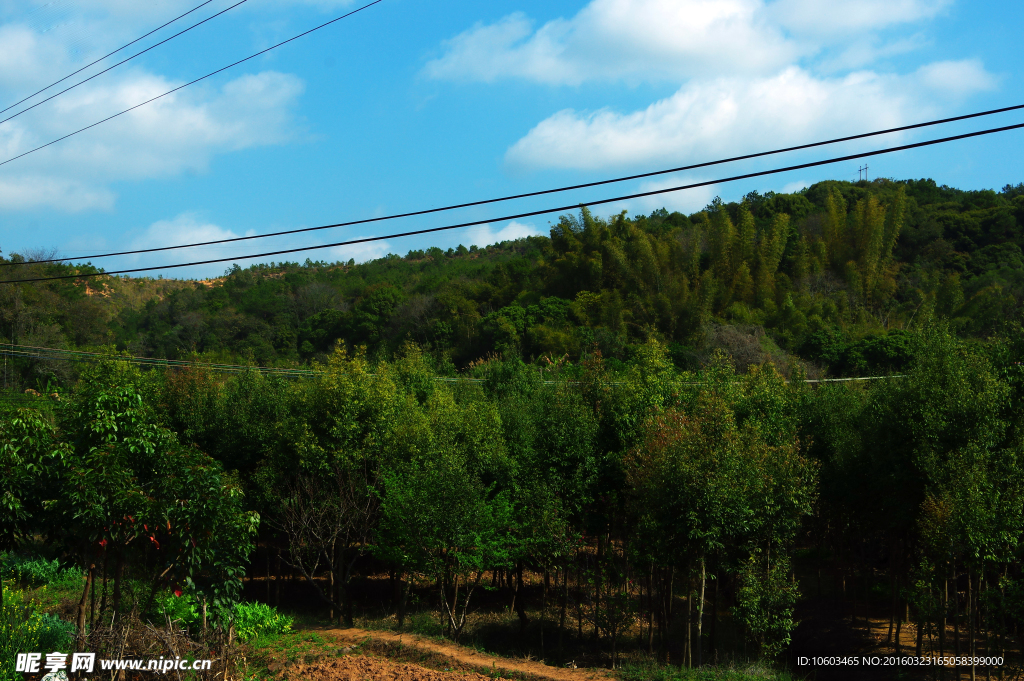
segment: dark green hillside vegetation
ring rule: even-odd
[[[1019,315],[1024,289],[1024,185],[1006,186],[1001,192],[956,190],[933,182],[876,180],[870,183],[823,182],[793,195],[751,193],[740,203],[715,202],[692,216],[658,210],[648,216],[599,218],[587,210],[561,217],[546,237],[532,237],[484,248],[432,249],[355,264],[312,262],[234,267],[221,278],[203,283],[102,278],[90,284],[62,282],[0,286],[0,334],[17,344],[54,347],[115,346],[140,356],[179,358],[200,354],[215,359],[292,366],[325,357],[339,340],[351,348],[366,346],[371,357],[388,357],[408,341],[420,345],[442,367],[461,368],[490,354],[579,359],[597,346],[606,360],[628,361],[634,348],[653,337],[667,344],[678,366],[696,368],[716,347],[731,353],[740,369],[769,358],[788,368],[799,358],[838,376],[899,370],[907,364],[906,344],[899,333],[922,319],[945,316],[962,336],[985,338]],[[25,265],[0,269],[5,279],[69,271],[62,265]],[[21,377],[27,387],[57,368],[47,364]]]

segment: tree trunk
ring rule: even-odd
[[[563,643],[567,611],[568,593],[568,566],[566,565],[561,572],[562,574],[562,593],[559,624],[558,653],[558,661],[560,665],[564,663],[564,652]]]
[[[124,569],[123,553],[119,550],[115,563],[114,586],[112,596],[112,604],[113,612],[115,617],[120,613],[121,599],[121,587]]]
[[[976,617],[975,594],[973,587],[974,576],[969,568],[967,574],[967,604],[968,626],[968,656],[972,658],[971,662],[970,677],[971,681],[976,681],[976,666],[973,659],[976,652]]]
[[[943,580],[943,592],[941,600],[941,615],[939,625],[939,639],[940,657],[945,657],[946,633],[948,605],[948,577]],[[944,666],[939,665],[939,671],[940,679],[944,679],[945,675]]]
[[[687,604],[686,623],[686,634],[684,652],[684,663],[688,668],[692,668],[693,664],[693,629],[694,625],[693,618],[692,607],[695,591],[692,586],[692,577],[688,577],[688,591],[686,597]]]
[[[702,554],[701,559],[700,588],[700,594],[698,603],[697,622],[696,648],[697,654],[697,665],[699,669],[703,664],[702,653],[702,629],[705,601],[706,573],[706,559]]]
[[[953,576],[953,616],[954,638],[954,655],[958,661],[961,654],[959,620],[959,593],[955,565],[954,563]],[[958,681],[960,677],[960,672],[959,665],[954,665],[954,672]]]
[[[598,614],[600,610],[601,592],[602,585],[601,572],[603,564],[604,538],[603,534],[599,534],[597,551],[594,574],[595,575],[594,602],[594,619],[593,638],[595,642],[599,642],[599,630],[598,623],[599,619]]]
[[[719,588],[719,580],[717,575],[713,575],[714,579],[713,599],[711,605],[711,617],[709,631],[709,657],[711,664],[717,664],[718,660],[718,642],[717,638],[718,618],[720,589]]]
[[[403,626],[406,613],[406,609],[407,599],[410,587],[409,579],[404,578],[403,574],[399,573],[398,577],[400,582],[401,594],[398,604],[398,625],[399,631]]]
[[[93,583],[95,568],[95,563],[91,563],[87,569],[86,582],[78,606],[76,623],[78,636],[78,645],[77,650],[81,650],[82,645],[86,634],[86,614],[87,600]]]
[[[654,588],[654,566],[652,561],[648,576],[648,580],[647,584],[648,590],[648,654],[653,656],[654,611],[655,607]]]
[[[516,575],[516,592],[519,596],[515,599],[516,603],[516,613],[520,622],[520,634],[524,633],[529,621],[523,602],[525,599],[525,594],[523,580],[523,568],[521,563],[517,566]]]
[[[268,604],[271,602],[271,548],[268,543],[266,547],[266,600]]]
[[[917,619],[917,629],[915,651],[915,656],[919,658],[922,657],[923,649],[923,636],[926,625],[922,618],[921,614],[919,612]]]
[[[889,569],[890,593],[890,602],[889,623],[886,640],[887,644],[892,643],[897,616],[898,598],[897,579],[898,553],[899,540],[894,540],[892,544]],[[895,645],[898,654],[899,645],[897,640]]]
[[[281,582],[283,578],[282,571],[282,560],[281,549],[277,549],[276,554],[276,571],[274,583],[274,603],[275,607],[280,607]]]
[[[328,593],[330,594],[329,615],[329,621],[333,624],[335,620],[335,613],[334,604],[337,600],[337,589],[336,570],[332,564],[328,572]],[[333,546],[328,550],[333,550]]]

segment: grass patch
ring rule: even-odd
[[[752,664],[745,666],[709,666],[698,668],[690,668],[670,666],[640,665],[629,665],[618,671],[618,677],[624,681],[793,681],[792,676],[787,672],[773,669],[767,665]]]

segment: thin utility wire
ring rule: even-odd
[[[89,125],[67,134],[61,137],[1,162],[0,166],[4,165],[69,138],[162,98],[220,73],[316,31],[379,3],[384,0],[373,0],[373,1],[347,13],[274,45],[172,89]]]
[[[240,0],[223,10],[212,15],[172,35],[167,38],[128,57],[74,84],[0,121],[0,125],[13,119],[55,98],[114,69],[123,64],[136,58],[213,19],[248,1]]]
[[[222,364],[187,360],[175,360],[118,355],[13,344],[0,344],[0,354],[19,358],[42,359],[61,361],[122,361],[134,364],[167,368],[181,368],[198,367],[221,373],[240,373],[252,370],[268,375],[305,376],[314,376],[324,374],[324,369],[300,369],[247,365]],[[834,382],[869,381],[896,378],[905,378],[905,373],[892,375],[821,379],[808,379],[794,382],[812,384]],[[439,382],[483,384],[487,379],[464,377],[444,377],[436,376],[432,379]],[[556,385],[564,383],[578,383],[578,381],[543,380],[544,385]],[[708,382],[684,382],[685,385],[704,385]],[[613,385],[622,385],[622,382],[608,382]],[[367,373],[368,377],[376,377],[375,373]],[[25,399],[38,399],[27,395]],[[794,383],[787,379],[785,383]]]
[[[121,355],[80,350],[69,350],[65,349],[7,343],[0,343],[0,348],[5,348],[19,352],[43,352],[97,358],[119,358]],[[246,369],[250,365],[242,365],[167,359],[136,357],[129,357],[133,361],[158,362],[164,364],[169,364],[213,366],[221,368]],[[291,371],[292,369],[285,367],[261,367],[269,370],[282,371]]]
[[[382,236],[368,237],[314,246],[307,246],[240,256],[172,264],[124,269],[114,271],[2,280],[0,284],[11,283],[46,281],[116,275],[236,261],[331,248],[437,232],[571,210],[584,206],[595,206],[700,187],[803,169],[923,147],[1023,128],[1024,123],[1016,124],[884,149],[865,152],[767,170],[748,173],[718,179],[604,199],[515,214],[439,227],[416,230]]]
[[[128,43],[103,56],[39,90],[5,108],[0,110],[0,114],[4,113],[85,70],[92,66],[125,49],[177,21],[194,12],[213,1],[214,0],[206,0],[195,7]]]
[[[887,134],[1024,109],[1022,104],[871,132],[767,151],[621,177],[464,203],[385,216],[268,233],[177,245],[91,255],[36,260],[30,261],[34,263],[63,262],[74,260],[87,260],[127,255],[134,255],[203,246],[207,246],[330,229],[444,212],[459,209],[598,186],[735,162]],[[30,263],[0,263],[0,267]]]
[[[296,376],[309,376],[317,374],[314,370],[276,367],[234,365],[139,357],[129,357],[79,351],[68,351],[52,348],[37,348],[33,350],[20,350],[8,345],[0,345],[0,355],[25,359],[37,359],[55,361],[93,362],[106,360],[115,361],[123,361],[138,365],[171,368],[185,368],[197,366],[221,373],[241,373],[251,369],[269,375]]]

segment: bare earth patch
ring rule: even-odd
[[[558,681],[606,681],[612,678],[606,671],[600,670],[561,668],[549,666],[537,661],[519,660],[489,655],[448,642],[437,641],[415,635],[355,628],[332,628],[326,627],[314,629],[348,645],[362,644],[368,640],[415,649],[419,651],[451,660],[455,669],[472,669],[492,671],[492,675],[486,676],[467,671],[449,672],[434,671],[411,665],[396,665],[418,670],[418,673],[433,674],[438,676],[383,676],[371,675],[366,677],[348,676],[313,677],[304,672],[300,678],[345,679],[377,678],[410,680],[417,679],[478,679],[493,678],[493,672]],[[341,660],[367,659],[371,662],[382,662],[378,659],[352,657]],[[333,664],[329,662],[320,665],[308,665],[309,670]],[[296,678],[297,667],[289,670],[289,677]]]
[[[477,673],[439,671],[425,668],[412,664],[400,663],[385,659],[362,656],[346,656],[337,659],[310,664],[297,665],[288,669],[285,676],[290,679],[301,679],[305,681],[364,681],[369,678],[378,681],[452,681],[456,679],[463,681],[485,681],[489,678]]]

